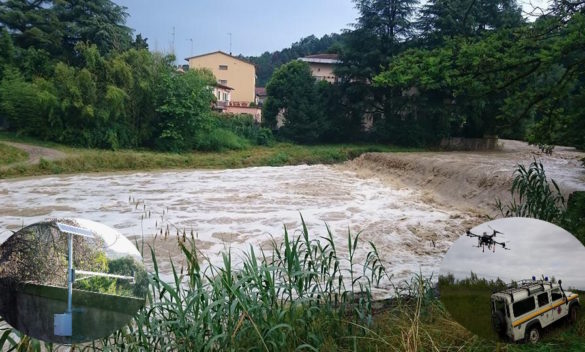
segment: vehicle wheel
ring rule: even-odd
[[[568,317],[571,324],[575,324],[577,322],[578,306],[574,304],[570,308]]]
[[[526,342],[529,343],[533,344],[538,343],[541,337],[541,333],[539,327],[535,325],[533,325],[527,330],[526,335]]]

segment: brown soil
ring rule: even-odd
[[[568,147],[556,147],[552,155],[542,154],[538,148],[519,141],[500,140],[500,150],[484,152],[435,152],[413,153],[369,153],[337,167],[355,172],[365,177],[377,177],[394,187],[404,187],[422,190],[428,198],[428,202],[436,202],[452,206],[464,211],[469,211],[480,214],[497,215],[495,199],[501,199],[505,204],[510,198],[510,189],[517,164],[529,165],[533,160],[542,162],[548,178],[556,180],[565,195],[573,191],[585,189],[585,169],[582,163],[585,154]]]
[[[27,161],[15,163],[3,166],[3,168],[8,168],[15,165],[23,163],[28,164],[34,164],[39,163],[41,158],[48,160],[55,160],[65,158],[66,154],[60,151],[54,149],[36,146],[27,144],[12,142],[2,141],[1,143],[20,149],[28,153],[29,157]]]

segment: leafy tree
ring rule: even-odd
[[[137,34],[135,39],[133,43],[132,42],[132,47],[139,50],[142,49],[148,50],[149,47],[147,42],[148,38],[143,38],[141,33]]]
[[[480,137],[485,134],[496,134],[523,138],[525,126],[535,121],[528,138],[534,142],[558,143],[562,142],[580,146],[583,142],[580,124],[582,114],[578,109],[584,79],[583,64],[585,60],[582,34],[585,28],[585,20],[583,14],[575,13],[569,18],[559,16],[542,18],[535,22],[516,28],[498,30],[476,38],[457,37],[453,39],[447,39],[443,45],[431,50],[413,49],[404,53],[395,59],[385,72],[374,78],[376,84],[386,87],[417,87],[422,96],[442,96],[444,101],[436,100],[431,106],[446,119],[451,119],[451,133],[471,137]]]
[[[345,115],[351,119],[353,126],[358,126],[365,117],[373,118],[375,126],[391,123],[392,115],[398,114],[402,91],[389,87],[375,86],[371,84],[373,77],[380,73],[391,61],[393,57],[402,51],[413,34],[414,26],[413,18],[418,0],[355,0],[356,8],[360,11],[360,16],[352,31],[346,31],[341,52],[341,63],[335,72],[340,78],[344,95],[343,100],[346,111]],[[379,136],[386,140],[387,135],[381,127]]]
[[[202,72],[195,70],[190,70],[185,73],[170,72],[162,78],[162,95],[158,103],[157,111],[160,115],[160,133],[156,139],[156,145],[159,149],[171,151],[180,151],[194,149],[197,144],[197,135],[211,131],[211,103],[213,99],[213,95],[209,87],[216,82],[207,72]]]
[[[299,61],[294,61],[284,65],[275,72],[267,86],[267,98],[263,112],[265,123],[270,127],[276,127],[278,114],[282,112],[283,125],[279,132],[286,138],[303,143],[312,143],[318,141],[321,135],[326,128],[326,123],[317,92],[316,82],[307,63]]]
[[[79,42],[95,44],[102,55],[112,52],[120,52],[130,47],[132,30],[125,25],[127,14],[124,7],[122,7],[109,0],[61,0],[59,1],[54,1],[52,10],[56,13],[57,18],[64,28],[63,30],[62,45],[68,55],[75,55],[75,47]]]
[[[324,116],[327,123],[327,129],[324,130],[321,138],[323,142],[328,142],[339,143],[356,140],[360,137],[360,133],[362,129],[362,121],[361,116],[352,115],[352,111],[346,106],[356,104],[359,102],[348,101],[344,90],[342,86],[338,84],[331,84],[326,81],[321,81],[317,83],[317,93]]]
[[[0,3],[0,24],[10,32],[16,45],[22,48],[33,47],[37,49],[42,49],[53,55],[74,63],[77,57],[75,48],[79,42],[95,44],[102,54],[122,51],[129,48],[132,40],[131,34],[132,30],[124,25],[127,15],[124,8],[109,0],[8,0]]]
[[[354,0],[360,15],[353,31],[346,31],[341,58],[343,62],[337,73],[346,80],[356,80],[361,82],[369,80],[380,71],[383,66],[387,66],[390,61],[391,57],[399,53],[404,42],[411,37],[414,29],[413,17],[417,0]]]
[[[0,26],[4,28],[10,32],[17,46],[23,48],[34,47],[38,49],[43,49],[53,54],[61,53],[62,49],[61,46],[62,42],[63,30],[62,25],[52,8],[53,0],[7,0],[0,2]]]

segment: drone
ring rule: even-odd
[[[494,239],[497,234],[504,234],[492,228],[492,233],[490,236],[486,231],[481,235],[475,234],[468,230],[465,234],[469,237],[476,237],[478,242],[476,247],[482,248],[482,252],[485,252],[485,248],[487,245],[488,250],[495,252],[495,248],[499,245],[505,250],[511,250],[508,248],[506,248],[506,242],[499,242]]]

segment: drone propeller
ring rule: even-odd
[[[499,234],[505,234],[501,232],[494,229],[489,225],[487,226],[492,230],[494,235]]]

